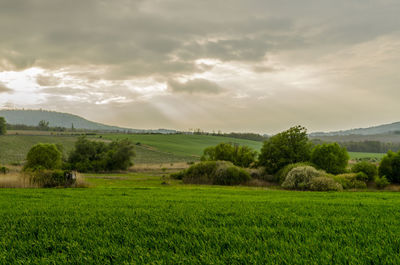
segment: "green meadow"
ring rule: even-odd
[[[127,174],[84,175],[91,188],[73,189],[2,189],[0,193],[0,264],[218,264],[398,264],[400,260],[400,194],[390,192],[298,192],[246,187],[188,186],[176,181],[165,183],[162,176],[153,176],[140,173]]]

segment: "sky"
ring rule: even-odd
[[[394,0],[200,0],[0,0],[0,108],[48,109],[76,114],[97,122],[133,128],[165,128],[183,130],[198,128],[207,131],[275,133],[299,124],[307,127],[309,131],[328,131],[364,127],[400,121],[400,73],[400,1]]]

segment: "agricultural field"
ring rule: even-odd
[[[386,154],[382,153],[373,153],[355,152],[350,152],[349,151],[350,159],[354,160],[361,159],[367,159],[380,161]]]
[[[221,142],[231,142],[250,146],[258,150],[261,148],[262,143],[254,141],[238,139],[226,137],[198,135],[146,135],[107,134],[96,136],[89,136],[90,139],[101,141],[108,141],[127,138],[138,144],[135,149],[136,155],[134,159],[135,164],[151,163],[155,164],[166,163],[172,163],[198,161],[204,149],[209,146],[215,145]],[[37,131],[37,134],[24,135],[20,135],[11,134],[0,137],[0,164],[21,163],[25,158],[27,153],[32,146],[38,143],[51,143],[63,145],[66,154],[71,151],[78,136],[50,135],[44,135]]]
[[[75,142],[77,138],[68,136],[60,136],[38,135],[5,135],[0,137],[0,164],[20,163],[25,159],[27,154],[31,147],[38,143],[51,143],[63,145],[65,153],[66,153],[72,150]]]
[[[111,140],[120,139],[128,139],[134,142],[150,146],[162,152],[166,152],[171,154],[199,158],[206,147],[216,145],[222,142],[237,143],[235,144],[246,145],[255,149],[256,150],[261,150],[262,142],[233,138],[220,136],[200,135],[172,134],[167,135],[155,134],[105,134],[102,138]]]
[[[262,188],[182,185],[179,181],[164,180],[161,174],[137,173],[113,175],[89,174],[84,176],[90,188],[74,189],[2,189],[0,193],[0,235],[0,264],[59,264],[64,263],[87,264],[295,264],[330,264],[334,263],[369,264],[396,264],[400,263],[400,194],[388,192],[342,192],[338,193],[285,191]]]

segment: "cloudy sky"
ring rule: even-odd
[[[400,120],[400,18],[400,1],[394,0],[200,0],[0,0],[0,108],[41,108],[77,114],[94,121],[135,128],[168,128],[177,129],[200,128],[204,130],[245,131],[273,133],[298,124],[308,127],[310,131],[325,131],[375,125]]]

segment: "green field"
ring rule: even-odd
[[[203,150],[209,146],[215,145],[221,142],[230,142],[250,146],[258,150],[261,148],[261,142],[216,136],[194,135],[135,135],[117,134],[113,135],[107,134],[106,135],[91,137],[92,139],[101,140],[111,140],[127,138],[141,145],[136,145],[136,156],[133,161],[137,164],[146,163],[169,163],[195,161],[199,160]],[[77,139],[77,136],[61,136],[39,135],[7,135],[5,136],[0,136],[0,164],[6,164],[23,161],[27,153],[32,146],[38,143],[48,143],[63,144],[66,153],[73,149],[74,143]]]
[[[66,153],[73,149],[74,144],[77,138],[76,137],[62,136],[55,136],[33,135],[6,135],[4,136],[0,136],[0,164],[8,164],[18,162],[18,163],[26,159],[26,155],[32,146],[38,143],[49,143],[60,144],[64,146],[64,150]]]
[[[205,148],[211,146],[216,145],[222,142],[228,142],[242,145],[246,145],[260,151],[262,144],[262,142],[232,138],[219,136],[201,135],[169,134],[171,135],[151,134],[132,134],[130,135],[118,134],[112,135],[104,135],[103,138],[112,140],[117,139],[129,139],[136,143],[139,143],[150,146],[162,152],[171,153],[171,154],[189,157],[200,157]]]
[[[234,187],[184,186],[177,181],[164,186],[160,177],[138,174],[124,175],[93,175],[86,180],[93,186],[87,189],[3,189],[0,193],[0,264],[164,264],[342,264],[400,264],[400,194],[388,192],[343,192],[339,193],[278,191],[258,188]]]
[[[387,154],[381,153],[372,153],[354,152],[349,152],[350,158],[353,159],[365,159],[367,158],[380,160]]]

